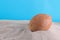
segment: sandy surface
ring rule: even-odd
[[[24,24],[23,22],[23,24],[21,23],[9,22],[0,22],[0,40],[32,40],[32,36],[30,31],[28,29],[28,24]]]
[[[51,27],[48,31],[42,31],[32,32],[28,29],[29,25],[28,23],[24,22],[20,23],[22,22],[18,23],[20,22],[7,22],[3,21],[5,22],[0,22],[0,40],[60,40],[60,26],[59,28],[60,24],[60,23],[53,23]]]
[[[32,40],[60,40],[60,23],[53,23],[50,29],[46,31],[39,31],[31,33],[33,34],[32,37],[33,37]]]

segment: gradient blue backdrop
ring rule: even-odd
[[[60,0],[0,0],[0,19],[4,19],[15,20],[29,20],[34,16],[37,14],[42,13],[48,14],[51,15],[54,22],[59,22],[60,20]]]

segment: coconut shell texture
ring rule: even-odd
[[[35,16],[34,16],[30,22],[29,26],[30,25],[29,29],[33,32],[36,31],[43,31],[47,30],[51,27],[52,21],[52,17],[46,14],[39,14]]]

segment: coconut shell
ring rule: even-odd
[[[52,20],[51,16],[50,16],[46,14],[39,14],[35,16],[34,16],[30,22],[29,26],[31,26],[29,28],[32,32],[37,31],[44,31],[48,30],[51,26],[52,22]]]

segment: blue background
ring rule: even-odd
[[[55,22],[60,22],[60,0],[0,0],[0,19],[4,19],[2,20],[6,19],[13,20],[31,20],[31,18],[37,14],[42,13],[44,13],[52,16],[52,20]]]

